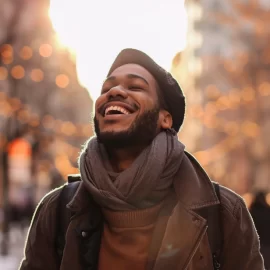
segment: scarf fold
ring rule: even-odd
[[[178,141],[177,136],[167,131],[162,131],[157,135],[149,146],[143,150],[140,154],[134,161],[131,166],[122,172],[118,173],[113,172],[104,145],[100,144],[96,137],[90,138],[80,156],[79,163],[79,167],[83,183],[96,202],[103,207],[109,208],[116,211],[126,211],[138,209],[144,209],[152,206],[163,200],[170,190],[172,186],[174,177],[180,167],[184,154],[184,145]]]

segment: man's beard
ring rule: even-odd
[[[145,144],[146,145],[150,144],[157,134],[158,128],[159,109],[160,108],[156,107],[153,109],[145,112],[141,115],[136,117],[136,118],[128,130],[123,131],[119,132],[100,132],[98,120],[94,116],[94,126],[97,138],[99,142],[110,148],[115,148],[120,149],[136,145],[141,145]]]

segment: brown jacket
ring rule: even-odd
[[[154,270],[170,269],[185,270],[213,270],[212,258],[207,233],[207,221],[198,214],[200,209],[219,204],[211,182],[206,174],[196,161],[191,158],[192,169],[189,173],[189,179],[176,179],[174,187],[178,202],[168,220],[167,226],[157,258],[159,267]],[[61,187],[46,195],[39,205],[33,218],[25,250],[25,254],[19,270],[82,270],[89,269],[98,270],[93,266],[84,267],[81,261],[81,257],[93,257],[94,262],[98,259],[99,245],[88,245],[88,253],[81,249],[81,243],[91,229],[91,225],[89,221],[89,215],[100,215],[100,212],[89,210],[89,195],[81,183],[75,195],[68,206],[75,214],[67,229],[66,244],[61,265],[55,248],[55,240],[58,234],[57,219],[58,215],[57,208]],[[253,222],[242,198],[227,188],[221,186],[220,190],[221,200],[223,236],[223,247],[220,261],[222,270],[263,270],[263,260],[259,250],[259,240]],[[94,232],[91,237],[96,237]],[[102,223],[98,226],[102,229]]]

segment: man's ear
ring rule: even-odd
[[[160,121],[160,125],[161,129],[170,129],[172,127],[173,121],[171,114],[167,111],[162,109],[162,111],[161,109],[159,113]]]

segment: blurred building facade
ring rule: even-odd
[[[9,151],[11,143],[18,139],[22,139],[28,142],[31,147],[31,177],[28,184],[36,186],[35,201],[39,200],[50,188],[60,185],[67,174],[77,172],[77,158],[82,144],[92,133],[90,120],[93,108],[93,103],[87,90],[80,85],[77,77],[75,57],[65,48],[59,45],[58,38],[52,27],[48,14],[49,0],[0,0],[0,124],[0,151]],[[5,172],[3,172],[3,153],[1,153],[0,178],[0,191],[3,195],[3,183],[5,179]],[[22,160],[29,157],[21,155]],[[13,183],[8,183],[10,188]]]
[[[208,1],[186,0],[186,6],[188,18],[187,45],[185,51],[175,57],[173,64],[172,71],[183,87],[186,95],[188,107],[185,123],[180,137],[190,151],[198,158],[212,178],[242,194],[255,189],[270,190],[270,142],[268,138],[270,127],[270,30],[267,26],[270,22],[270,0],[250,1],[230,0],[226,1],[212,0]]]

